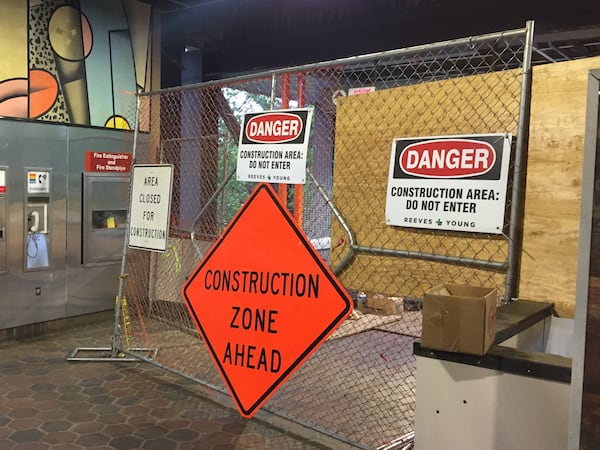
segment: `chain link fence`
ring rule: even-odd
[[[415,399],[415,362],[412,345],[422,332],[419,302],[425,291],[442,282],[494,286],[504,296],[510,269],[511,219],[516,217],[512,175],[509,179],[504,234],[486,234],[397,227],[386,225],[384,212],[391,143],[395,138],[490,133],[519,133],[522,128],[522,95],[528,48],[528,28],[417,47],[138,95],[135,137],[135,163],[172,163],[174,170],[170,236],[166,253],[155,253],[126,249],[122,294],[126,299],[127,326],[120,322],[116,328],[117,345],[157,349],[150,361],[187,376],[211,388],[227,392],[185,308],[180,291],[186,280],[255,186],[235,180],[237,143],[243,114],[287,107],[308,106],[315,108],[308,157],[309,178],[305,185],[288,186],[279,192],[309,238],[355,300],[355,310],[342,325],[266,404],[266,410],[363,448],[397,448],[413,430]],[[368,94],[352,95],[354,89],[367,87]]]

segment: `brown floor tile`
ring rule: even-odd
[[[50,433],[46,436],[44,440],[49,443],[53,445],[53,447],[57,444],[71,443],[75,442],[78,437],[77,433],[66,431],[58,431],[56,432]]]
[[[2,378],[0,385],[0,450],[49,450],[158,449],[242,450],[255,449],[315,449],[324,447],[308,445],[305,439],[295,438],[276,428],[270,427],[263,422],[243,419],[236,411],[207,400],[201,394],[205,389],[188,380],[146,363],[80,362],[68,362],[65,357],[76,347],[106,347],[110,341],[112,323],[106,323],[79,329],[69,330],[33,339],[14,342],[9,345],[0,345],[0,371]]]

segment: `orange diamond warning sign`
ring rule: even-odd
[[[184,285],[182,295],[190,313],[225,383],[242,415],[249,419],[347,317],[351,309],[351,301],[347,293],[316,251],[268,184],[259,184]]]

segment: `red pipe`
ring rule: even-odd
[[[299,184],[294,186],[294,216],[299,226],[302,227],[303,211],[303,185]],[[305,77],[303,73],[297,74],[297,85],[298,107],[301,108],[305,106]]]
[[[290,91],[290,74],[282,74],[281,79],[282,85],[281,92],[282,106],[281,104],[282,109],[289,109]],[[278,186],[278,193],[284,204],[287,208],[287,184],[281,183]]]

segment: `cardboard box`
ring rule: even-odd
[[[403,306],[402,298],[398,297],[388,296],[390,297],[380,294],[376,294],[368,296],[366,305],[371,309],[377,314],[384,315],[402,315],[403,311]]]
[[[492,344],[495,338],[496,311],[498,296],[495,288],[478,287],[474,286],[445,284],[426,292],[423,300],[422,321],[422,335],[421,346],[432,349],[481,355],[485,354]]]

